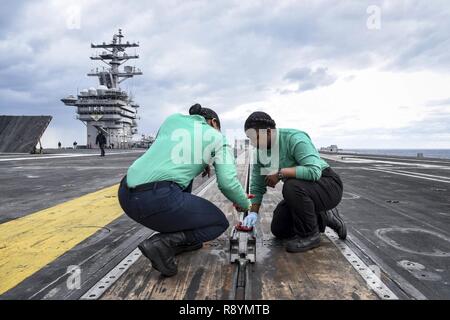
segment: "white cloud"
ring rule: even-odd
[[[449,98],[447,87],[449,74],[446,68],[450,62],[450,43],[448,39],[450,5],[443,1],[428,3],[414,0],[404,1],[300,1],[118,1],[94,0],[73,1],[40,0],[29,2],[12,2],[8,4],[15,17],[2,17],[0,33],[0,109],[6,113],[54,114],[50,129],[53,136],[63,136],[68,141],[85,139],[84,126],[74,119],[74,110],[63,105],[58,99],[81,88],[96,85],[95,79],[86,77],[86,73],[96,64],[89,60],[91,42],[107,41],[120,26],[129,41],[140,41],[138,66],[145,74],[123,84],[125,88],[132,90],[140,104],[140,131],[146,133],[156,132],[163,118],[173,112],[187,112],[188,107],[195,102],[215,108],[222,118],[223,126],[241,130],[246,117],[251,111],[262,109],[272,114],[279,125],[295,127],[308,131],[319,146],[337,143],[345,147],[399,147],[414,142],[418,148],[430,136],[441,146],[449,128],[440,122],[448,120],[440,115],[448,113],[448,105],[438,103]],[[381,30],[375,31],[366,29],[367,9],[368,4],[379,4],[381,8]],[[67,29],[67,8],[77,4],[81,9],[80,29]],[[428,118],[440,131],[432,134],[420,130]],[[417,132],[418,137],[412,142],[406,132]]]

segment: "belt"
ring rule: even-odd
[[[326,175],[327,176],[335,174],[334,169],[333,171],[331,167],[328,167],[322,170],[322,174]]]
[[[160,181],[147,183],[135,186],[136,187],[130,188],[128,187],[125,181],[124,185],[127,190],[131,192],[140,192],[149,190],[153,190],[159,188],[168,187],[175,184],[177,186],[179,185],[174,182],[170,181]]]

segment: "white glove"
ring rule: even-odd
[[[250,212],[245,218],[244,217],[243,226],[248,227],[255,227],[258,218],[258,214],[255,212]]]

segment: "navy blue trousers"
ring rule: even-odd
[[[228,227],[229,223],[223,212],[219,208],[209,201],[200,197],[191,194],[192,184],[184,190],[174,182],[169,186],[157,187],[152,190],[141,191],[139,192],[129,190],[126,185],[125,178],[121,183],[118,195],[120,204],[125,213],[133,220],[153,230],[163,233],[168,233],[184,231],[189,242],[205,242],[215,239],[223,233]]]

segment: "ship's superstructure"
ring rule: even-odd
[[[120,88],[120,83],[137,75],[142,75],[142,72],[134,66],[121,66],[131,59],[139,59],[138,54],[128,55],[125,49],[139,47],[139,43],[124,42],[121,28],[118,33],[114,35],[111,43],[91,44],[91,48],[103,50],[100,54],[92,56],[90,60],[98,60],[104,62],[108,67],[98,68],[91,71],[88,75],[98,77],[99,81],[99,87],[86,89],[80,91],[76,98],[72,95],[60,100],[66,105],[77,107],[77,119],[81,120],[87,126],[87,148],[96,148],[96,138],[99,131],[103,131],[107,138],[107,145],[116,148],[127,148],[131,147],[133,134],[137,133],[137,109],[140,106],[134,102],[132,97],[125,91]]]

